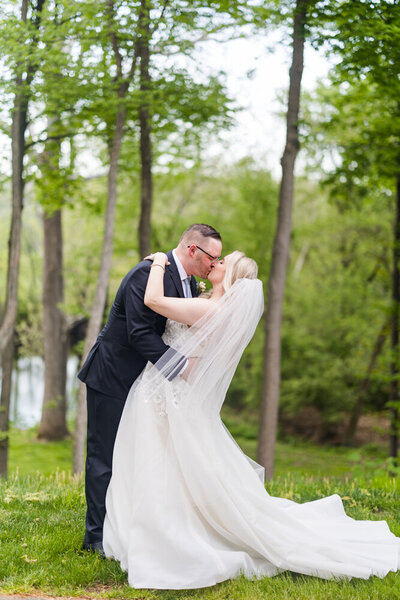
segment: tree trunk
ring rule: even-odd
[[[139,108],[140,142],[141,174],[141,210],[139,226],[139,252],[141,259],[151,252],[151,218],[152,196],[152,159],[149,96],[151,85],[149,70],[150,52],[149,46],[150,32],[150,18],[148,0],[141,0],[141,15],[142,19],[141,36],[139,46],[140,68],[140,89],[142,93]]]
[[[110,163],[108,175],[108,191],[101,261],[96,289],[84,345],[83,362],[86,358],[88,353],[95,341],[100,329],[104,312],[112,257],[115,214],[117,199],[117,186],[118,164],[123,136],[123,131],[126,118],[126,111],[123,107],[117,113],[110,155]],[[84,465],[85,443],[87,417],[86,412],[86,394],[85,385],[79,381],[73,452],[73,473],[82,473]]]
[[[26,105],[21,93],[15,98],[12,119],[12,213],[9,240],[8,257],[7,292],[4,314],[0,332],[0,350],[1,354],[5,351],[13,335],[14,331],[17,312],[19,267],[20,261],[23,196],[24,185],[23,174],[24,140],[26,125]]]
[[[264,368],[258,454],[258,460],[264,466],[267,478],[272,478],[274,471],[274,459],[277,430],[280,382],[281,336],[281,324],[287,266],[289,258],[294,180],[294,168],[296,156],[299,148],[298,129],[301,83],[303,68],[305,22],[309,0],[297,0],[294,17],[292,62],[289,74],[289,89],[286,144],[281,161],[282,169],[282,177],[280,189],[277,227],[273,247],[268,289],[268,295],[265,324]]]
[[[12,163],[12,212],[9,241],[7,284],[7,291],[4,314],[0,330],[0,357],[8,346],[13,336],[17,312],[18,292],[18,282],[20,258],[23,199],[24,182],[23,177],[23,162],[25,150],[25,132],[27,124],[27,97],[23,79],[22,66],[18,66],[16,77],[16,90],[12,114],[11,137]],[[25,23],[27,19],[28,0],[23,0],[21,8],[21,20]]]
[[[12,116],[12,212],[9,241],[7,281],[7,290],[4,314],[0,330],[0,362],[2,369],[2,384],[0,406],[0,476],[7,477],[8,454],[8,426],[11,389],[11,381],[14,347],[14,333],[17,314],[19,266],[20,260],[22,216],[24,183],[23,178],[23,165],[25,132],[27,119],[26,100],[22,92],[17,92],[14,102],[14,110]],[[22,79],[18,77],[17,86],[22,89]]]
[[[12,337],[2,355],[2,381],[0,403],[0,477],[7,478],[8,466],[8,458],[9,440],[8,433],[10,398],[11,394],[12,376],[12,372],[15,346],[14,343],[14,338]]]
[[[123,80],[122,59],[115,30],[114,18],[115,14],[114,0],[108,0],[108,14],[110,22],[110,36],[115,58],[117,70],[117,78],[121,83],[118,89],[118,107],[115,121],[113,137],[110,146],[110,161],[108,177],[107,202],[101,262],[96,290],[84,344],[83,362],[86,358],[88,353],[95,341],[100,329],[106,301],[108,282],[112,256],[115,214],[117,199],[117,187],[118,165],[123,137],[126,118],[126,110],[124,100],[136,70],[137,42],[135,45],[135,49],[128,75]],[[73,452],[73,473],[82,473],[84,466],[86,427],[87,421],[85,384],[79,382]]]
[[[42,414],[37,436],[42,439],[57,440],[65,438],[68,434],[66,419],[66,367],[68,351],[68,337],[66,319],[60,306],[64,301],[63,288],[63,262],[62,257],[63,247],[61,209],[57,209],[51,216],[43,214],[44,238],[43,286],[43,323],[44,345],[45,380]]]
[[[391,425],[389,454],[397,463],[398,449],[398,416],[399,394],[399,384],[398,380],[399,374],[399,319],[400,297],[400,274],[399,269],[400,247],[400,175],[398,175],[396,182],[396,204],[394,230],[393,263],[392,288],[392,308],[391,331],[391,350],[392,354],[391,365],[390,407],[390,415]]]
[[[378,335],[375,342],[365,376],[360,383],[355,404],[351,413],[348,425],[345,432],[344,439],[344,443],[350,445],[354,437],[357,427],[359,419],[362,413],[364,402],[369,388],[372,372],[375,367],[378,358],[384,346],[386,340],[388,327],[388,321],[386,320]]]
[[[34,72],[34,65],[28,62],[28,64],[19,63],[16,67],[15,78],[15,84],[16,88],[12,113],[11,136],[12,184],[12,212],[9,237],[7,283],[5,306],[0,329],[0,363],[2,367],[2,380],[0,430],[0,474],[6,477],[7,471],[8,449],[8,425],[12,367],[14,346],[14,333],[17,314],[18,298],[18,286],[21,244],[21,235],[24,185],[23,166],[25,151],[25,133],[27,125],[27,114],[31,80]],[[32,19],[32,24],[37,31],[44,0],[37,0],[36,11]],[[21,22],[27,23],[28,0],[21,0]],[[32,46],[37,42],[34,36]]]
[[[25,64],[19,63],[16,68],[15,81],[16,89],[12,113],[11,136],[12,171],[12,212],[9,241],[7,285],[5,308],[2,323],[0,329],[0,360],[14,333],[17,312],[18,294],[18,286],[21,240],[21,231],[24,187],[23,170],[23,164],[25,152],[25,132],[27,125],[27,111],[30,92],[29,88],[35,69],[35,65],[31,63]],[[44,0],[37,0],[34,15],[32,19],[32,24],[35,29],[39,28]],[[26,24],[29,0],[21,0],[21,21]],[[33,37],[32,46],[36,43],[36,37]]]

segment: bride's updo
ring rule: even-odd
[[[235,251],[224,258],[225,266],[226,267],[224,280],[223,281],[223,286],[226,292],[230,288],[237,279],[245,278],[248,279],[257,279],[258,267],[255,261],[247,256],[242,252],[238,251]]]

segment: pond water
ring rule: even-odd
[[[44,387],[44,363],[42,357],[20,358],[13,372],[12,379],[12,389],[10,403],[10,422],[18,428],[23,429],[31,427],[40,422],[42,407]],[[68,358],[67,369],[67,409],[68,417],[74,413],[76,402],[77,381],[76,377],[78,365],[78,359],[75,355]]]

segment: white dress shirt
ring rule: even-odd
[[[188,276],[176,253],[176,249],[172,250],[173,257],[175,261],[182,284],[182,288],[184,297],[192,297],[191,290],[190,292],[190,296],[188,296],[186,288],[184,281],[188,279],[190,284],[190,276]],[[184,372],[188,364],[187,358],[181,369],[177,374],[178,375]],[[190,289],[190,285],[189,288]]]
[[[190,276],[188,276],[176,253],[176,249],[173,249],[172,252],[178,271],[182,284],[182,288],[184,296],[185,297],[192,297],[192,294],[190,290],[190,295],[188,295],[186,287],[184,281],[188,279],[189,287],[189,291],[190,289]]]

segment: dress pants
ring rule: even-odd
[[[87,450],[85,480],[85,491],[87,507],[86,518],[86,529],[84,543],[91,544],[102,541],[103,535],[103,525],[106,511],[105,502],[106,494],[112,472],[112,460],[114,444],[118,427],[124,406],[126,400],[106,395],[87,386],[87,409],[88,413],[87,430]]]

